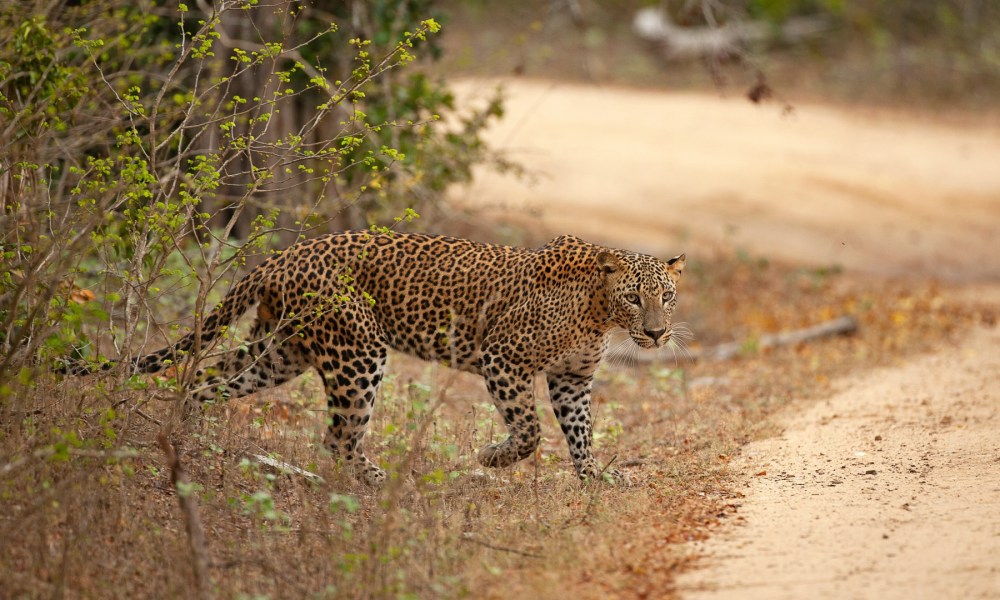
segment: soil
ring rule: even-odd
[[[597,241],[670,256],[684,250],[691,258],[724,246],[807,265],[834,266],[872,277],[873,287],[885,276],[942,281],[949,296],[1000,306],[1000,130],[995,123],[943,123],[882,110],[860,114],[819,105],[755,106],[744,99],[519,81],[507,84],[507,115],[490,140],[536,173],[535,183],[484,173],[463,197],[467,203]],[[1000,598],[1000,389],[1000,332],[987,326],[972,330],[955,346],[931,348],[893,367],[846,376],[828,400],[793,405],[777,417],[784,434],[746,446],[731,466],[740,491],[733,522],[690,548],[700,566],[677,581],[682,598]],[[465,81],[457,86],[467,96],[491,89],[497,82]]]
[[[1000,371],[1000,330],[975,330],[961,346],[926,355],[901,365],[840,382],[843,389],[831,398],[785,416],[783,436],[746,445],[734,470],[747,475],[745,497],[735,500],[742,524],[729,528],[693,550],[702,554],[701,568],[682,575],[677,583],[686,598],[996,598],[1000,593],[1000,440],[1000,392],[996,385]]]

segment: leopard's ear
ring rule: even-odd
[[[665,261],[668,267],[668,271],[674,279],[679,278],[684,269],[686,258],[685,253]]]
[[[604,275],[609,275],[618,271],[621,269],[621,263],[619,258],[610,252],[606,251],[603,251],[598,254],[597,259],[598,264],[601,271]]]

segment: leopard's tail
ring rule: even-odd
[[[218,305],[202,322],[200,329],[196,328],[174,343],[152,353],[136,357],[127,358],[130,374],[141,373],[156,373],[173,364],[177,364],[197,347],[205,347],[218,338],[223,331],[260,300],[265,272],[262,265],[237,282]],[[57,372],[75,375],[85,375],[114,368],[120,361],[109,361],[96,365],[87,361],[76,359],[64,359],[56,368]]]

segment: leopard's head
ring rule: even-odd
[[[627,330],[636,344],[645,349],[661,347],[669,341],[674,333],[671,318],[676,301],[676,285],[685,265],[685,255],[681,254],[665,262],[651,256],[621,251],[603,251],[598,256],[598,263],[607,290],[609,321]]]

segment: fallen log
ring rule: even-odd
[[[697,348],[684,352],[676,352],[668,356],[681,360],[721,362],[738,357],[750,346],[757,351],[776,347],[800,344],[838,335],[850,335],[858,330],[858,321],[854,316],[846,315],[841,317],[827,321],[805,328],[770,334],[764,334],[755,339],[730,342],[704,348]],[[663,351],[655,353],[640,353],[637,358],[640,363],[651,363],[665,359]]]

